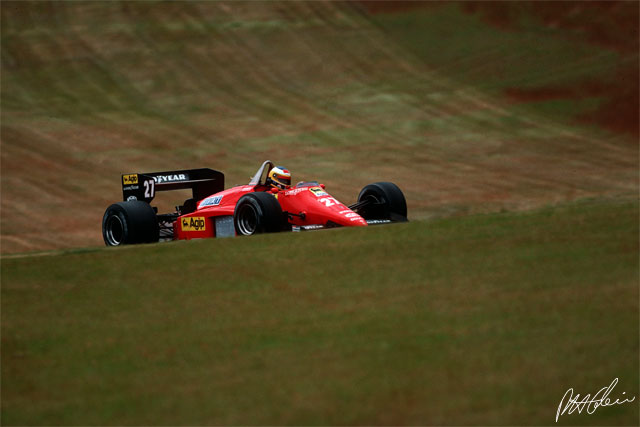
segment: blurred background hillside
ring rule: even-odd
[[[498,210],[518,210],[587,197],[638,197],[638,2],[437,2],[24,2],[2,1],[1,245],[3,253],[101,245],[100,224],[105,207],[120,198],[120,173],[208,167],[225,172],[228,186],[243,183],[266,158],[292,169],[295,180],[318,179],[341,201],[352,202],[363,185],[378,180],[394,181],[406,192],[411,220]],[[177,195],[159,202],[168,208],[186,199]]]

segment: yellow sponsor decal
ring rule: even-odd
[[[138,184],[138,175],[136,174],[128,174],[122,176],[123,184],[123,185],[127,185]]]
[[[327,194],[321,187],[312,187],[308,189],[318,197],[324,196],[328,196],[328,192]]]
[[[205,231],[206,228],[205,217],[187,217],[181,219],[181,227],[183,231]]]

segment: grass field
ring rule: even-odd
[[[356,3],[322,2],[1,2],[2,17],[2,183],[1,251],[7,253],[101,245],[100,221],[105,208],[120,197],[119,174],[209,166],[225,172],[228,184],[244,184],[266,157],[294,171],[294,180],[321,179],[335,197],[349,204],[364,185],[381,180],[395,181],[406,193],[412,219],[504,210],[521,210],[579,198],[618,195],[636,196],[638,189],[637,91],[638,47],[636,42],[623,49],[595,43],[575,31],[549,27],[532,15],[527,24],[500,29],[455,4],[387,15],[372,15]],[[622,18],[637,16],[637,3],[621,2],[612,11],[583,7],[583,22],[602,22],[601,34],[617,34]],[[597,120],[583,120],[611,103],[609,124],[617,117],[632,115],[631,132],[610,132]],[[629,106],[614,96],[621,76],[631,75],[628,89],[637,100]],[[529,103],[526,97],[550,87],[562,95]],[[566,9],[557,18],[582,16]],[[168,208],[183,202],[185,198],[165,201]]]
[[[523,213],[489,214],[381,227],[162,244],[116,249],[95,249],[26,257],[4,257],[2,263],[2,425],[80,425],[341,424],[552,425],[561,396],[571,386],[579,393],[592,393],[620,378],[615,394],[638,392],[638,203],[611,199],[585,201]],[[633,425],[638,423],[638,403],[598,409],[594,415],[564,415],[559,425]]]
[[[452,3],[435,5],[430,8],[416,7],[409,13],[377,13],[372,20],[400,45],[404,47],[422,62],[462,84],[471,86],[495,97],[507,100],[521,116],[538,115],[584,126],[593,125],[638,136],[638,54],[638,4],[624,3],[545,2],[536,4],[515,2],[498,7],[490,2],[468,2],[460,4]],[[477,13],[460,13],[462,9]]]
[[[1,1],[0,235],[1,289],[1,425],[553,425],[560,398],[570,386],[583,396],[621,379],[611,397],[636,395],[636,402],[559,418],[560,425],[639,425],[639,147],[638,143],[639,7],[638,2],[267,2]],[[227,186],[245,183],[266,158],[291,169],[294,181],[319,179],[341,202],[352,203],[363,185],[382,180],[398,183],[407,197],[410,223],[390,226],[172,243],[124,248],[103,248],[100,226],[105,207],[121,198],[120,174],[203,167],[224,171]],[[184,201],[187,195],[178,191],[158,200],[163,212]]]

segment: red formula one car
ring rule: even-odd
[[[266,232],[298,231],[347,226],[362,226],[407,221],[407,208],[403,193],[394,183],[380,182],[367,185],[360,192],[356,203],[347,207],[326,192],[324,185],[317,182],[302,182],[290,187],[290,173],[269,161],[265,161],[248,184],[234,187],[224,190],[224,173],[210,169],[199,169],[122,175],[123,202],[113,204],[107,208],[102,221],[103,238],[107,245],[114,246],[170,240],[249,235]],[[172,213],[158,214],[157,209],[150,204],[158,191],[178,190],[191,188],[193,197],[187,200]]]

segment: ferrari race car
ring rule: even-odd
[[[407,221],[407,210],[405,198],[402,192],[395,184],[388,182],[378,182],[365,186],[358,195],[357,202],[347,207],[325,191],[325,186],[315,181],[301,182],[294,186],[274,186],[269,177],[276,166],[268,159],[261,166],[248,184],[237,186],[224,190],[224,173],[210,169],[199,169],[122,175],[123,202],[113,204],[106,209],[102,223],[103,239],[108,246],[188,239],[232,236],[285,231],[301,231],[346,226],[363,226]],[[158,191],[167,191],[191,188],[193,197],[188,199],[172,213],[160,214],[150,205]]]

